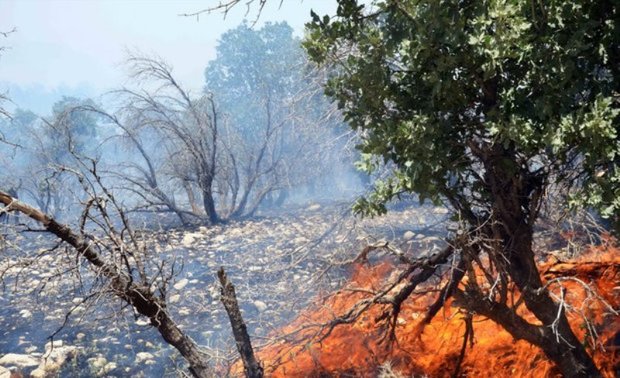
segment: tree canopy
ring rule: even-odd
[[[541,5],[523,1],[478,1],[456,2],[394,1],[380,2],[369,16],[356,1],[340,1],[336,20],[315,17],[305,47],[316,61],[323,62],[345,53],[340,74],[333,77],[326,90],[338,100],[351,126],[365,130],[366,136],[362,149],[367,158],[366,168],[372,169],[376,157],[395,163],[396,169],[392,180],[380,186],[369,204],[371,210],[383,211],[382,203],[403,191],[412,191],[430,199],[456,201],[469,212],[488,208],[491,192],[481,172],[476,150],[499,144],[514,156],[513,162],[504,162],[505,168],[514,172],[525,170],[530,179],[544,183],[565,182],[580,190],[574,199],[600,208],[606,217],[620,210],[618,121],[619,46],[620,32],[617,20],[617,7],[606,1],[550,2]]]
[[[377,183],[373,194],[357,203],[357,210],[365,214],[384,213],[386,202],[404,193],[417,193],[419,197],[449,206],[460,225],[452,244],[464,270],[473,274],[476,268],[489,273],[484,284],[468,281],[464,290],[448,286],[443,294],[453,293],[467,310],[490,317],[514,335],[542,348],[566,376],[598,376],[597,369],[566,321],[562,303],[557,302],[540,279],[532,246],[534,227],[545,204],[594,206],[607,218],[620,214],[619,66],[620,38],[617,3],[610,1],[539,2],[495,0],[465,1],[377,1],[369,8],[355,0],[339,0],[336,18],[314,14],[304,46],[314,61],[334,66],[334,72],[325,91],[337,101],[351,127],[362,131],[363,168],[371,171],[386,163],[393,171],[387,180]],[[541,322],[541,326],[524,321],[504,295],[511,280],[518,287],[528,310]],[[463,279],[465,273],[458,273],[452,278]]]

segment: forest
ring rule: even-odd
[[[309,10],[301,29],[285,7],[313,8],[291,0],[205,0],[172,16],[216,32],[218,21],[240,12],[245,20],[228,25],[217,38],[210,60],[188,50],[182,58],[200,66],[203,76],[188,83],[187,75],[155,51],[127,48],[117,69],[124,77],[110,89],[82,97],[78,91],[58,90],[52,96],[39,89],[0,93],[0,378],[27,377],[576,377],[615,377],[620,375],[620,136],[620,8],[615,1],[454,0],[332,0],[332,13]],[[0,76],[6,56],[18,54],[20,26],[3,22],[0,26]],[[24,93],[49,105],[29,109],[19,104]],[[0,85],[17,87],[8,76],[0,77]]]

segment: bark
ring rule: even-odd
[[[218,277],[221,284],[221,300],[227,312],[231,325],[238,350],[241,356],[246,377],[251,378],[259,378],[263,377],[263,368],[255,357],[249,336],[239,308],[234,287],[227,277],[223,268],[218,271]]]
[[[208,220],[212,224],[217,224],[220,220],[216,210],[215,201],[213,197],[212,188],[211,190],[212,184],[208,183],[204,188],[202,193],[203,197],[203,206],[207,215]]]
[[[533,249],[533,226],[537,216],[540,194],[544,187],[543,183],[518,161],[515,153],[501,145],[488,146],[482,157],[486,169],[485,179],[490,189],[493,207],[491,225],[487,237],[498,242],[498,250],[491,252],[497,255],[496,261],[507,261],[502,268],[516,284],[529,311],[542,322],[542,326],[537,328],[542,338],[532,338],[530,342],[541,348],[550,359],[555,362],[565,377],[599,377],[600,373],[593,361],[570,327],[565,313],[544,288],[536,263]],[[510,326],[505,317],[497,317],[499,323],[508,330]]]
[[[0,191],[0,202],[10,211],[17,211],[40,223],[45,229],[73,247],[77,253],[86,259],[91,266],[97,270],[100,274],[108,279],[115,295],[135,308],[137,312],[149,318],[152,324],[159,332],[166,342],[175,347],[188,362],[191,373],[198,378],[211,377],[210,370],[205,358],[194,341],[180,329],[167,311],[165,301],[153,293],[148,286],[139,284],[134,281],[114,264],[105,260],[95,248],[94,244],[75,232],[66,225],[59,223],[49,216],[34,208],[13,198],[5,192]]]
[[[188,200],[193,213],[198,214],[200,213],[198,206],[196,203],[196,201],[193,189],[191,186],[190,182],[186,181],[188,180],[183,180],[183,185],[188,197]]]
[[[575,335],[571,328],[565,313],[551,297],[548,292],[543,286],[531,246],[531,234],[518,232],[510,239],[518,242],[512,242],[508,245],[513,248],[509,256],[510,262],[508,272],[520,291],[526,306],[543,324],[540,330],[544,337],[544,342],[536,345],[542,348],[546,355],[557,364],[565,377],[600,377],[600,372],[586,351],[582,343]]]

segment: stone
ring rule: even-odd
[[[403,235],[403,240],[408,241],[414,239],[416,235],[415,232],[411,231],[406,231]]]
[[[196,241],[196,239],[198,239],[202,238],[203,234],[201,233],[185,233],[181,241],[181,244],[186,247],[192,247]]]
[[[47,373],[46,376],[60,369],[60,368],[68,359],[73,358],[77,355],[78,348],[74,346],[56,346],[52,349],[48,349],[46,344],[46,352],[43,358],[43,362],[39,365],[39,369],[43,369]]]
[[[63,343],[64,344],[62,340],[54,340],[53,342],[49,342],[45,344],[45,351],[48,352],[52,349],[63,347]]]
[[[38,367],[38,368],[34,370],[30,373],[30,377],[33,378],[45,378],[47,374],[47,371],[42,367]]]
[[[189,280],[185,278],[178,281],[178,282],[173,285],[174,289],[175,289],[180,291],[181,290],[188,284]]]
[[[316,211],[320,209],[321,209],[321,205],[319,204],[313,204],[306,208],[307,211]]]
[[[253,302],[254,306],[256,307],[259,312],[264,312],[267,308],[267,304],[262,301],[258,300],[257,300]]]
[[[9,353],[0,358],[0,365],[7,367],[14,366],[20,368],[30,367],[39,365],[39,359],[29,355],[17,354],[13,353]]]
[[[176,303],[180,300],[180,296],[179,294],[175,294],[170,296],[169,301],[172,304]]]
[[[27,319],[31,317],[32,317],[32,312],[26,309],[24,309],[19,312],[19,313],[21,317]]]
[[[0,378],[11,378],[11,371],[8,369],[1,366],[0,367]]]
[[[138,352],[136,355],[135,364],[139,364],[145,362],[145,363],[150,360],[152,360],[154,359],[154,355],[148,352]]]
[[[87,361],[89,364],[93,369],[98,371],[104,367],[108,362],[106,358],[102,356],[98,356],[98,357],[89,358]]]
[[[101,372],[101,375],[105,375],[111,371],[117,368],[117,364],[114,362],[108,362],[103,368]]]

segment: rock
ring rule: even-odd
[[[175,294],[170,296],[169,301],[172,304],[178,302],[180,300],[180,296],[179,294]]]
[[[32,317],[32,315],[31,311],[27,310],[28,309],[24,309],[19,312],[19,313],[21,317],[27,319],[31,317]]]
[[[89,364],[93,369],[98,371],[104,367],[108,362],[106,358],[102,356],[98,356],[98,357],[89,358],[87,361]]]
[[[196,240],[202,238],[203,234],[201,233],[185,233],[181,242],[181,244],[185,247],[192,247]]]
[[[44,376],[48,376],[55,372],[59,370],[60,368],[67,360],[76,356],[79,348],[72,346],[64,346],[59,342],[60,346],[56,346],[56,342],[55,340],[53,349],[51,348],[48,349],[46,344],[46,352],[43,357],[43,360],[38,369],[42,369],[45,373]]]
[[[411,231],[406,231],[403,235],[403,240],[408,241],[414,239],[416,235],[415,232]]]
[[[189,280],[185,278],[178,281],[178,282],[173,285],[174,289],[179,290],[181,290],[188,284]]]
[[[264,312],[267,308],[267,304],[262,301],[258,300],[257,300],[253,302],[254,306],[258,309],[259,312]]]
[[[1,366],[0,367],[0,378],[11,378],[11,371],[8,369]]]
[[[433,209],[433,213],[438,214],[448,214],[449,212],[449,210],[447,208],[443,207],[436,207]]]
[[[63,343],[64,344],[62,340],[54,340],[53,342],[49,342],[45,344],[45,349],[46,353],[50,351],[52,349],[63,347]]]
[[[95,375],[99,377],[107,375],[111,370],[117,369],[117,364],[114,362],[108,362],[107,359],[102,356],[90,358],[86,361],[89,363],[91,370]]]
[[[136,354],[135,364],[139,364],[143,362],[147,363],[150,359],[151,361],[154,359],[154,355],[148,352],[140,352]]]
[[[29,355],[17,354],[13,353],[9,353],[0,358],[0,365],[7,367],[14,366],[20,368],[30,367],[39,365],[39,359]]]
[[[38,368],[34,370],[30,373],[30,377],[33,378],[45,378],[47,373],[45,369],[46,368],[39,367]]]
[[[101,371],[101,375],[105,375],[111,371],[117,368],[117,364],[114,362],[110,362],[106,364]]]

